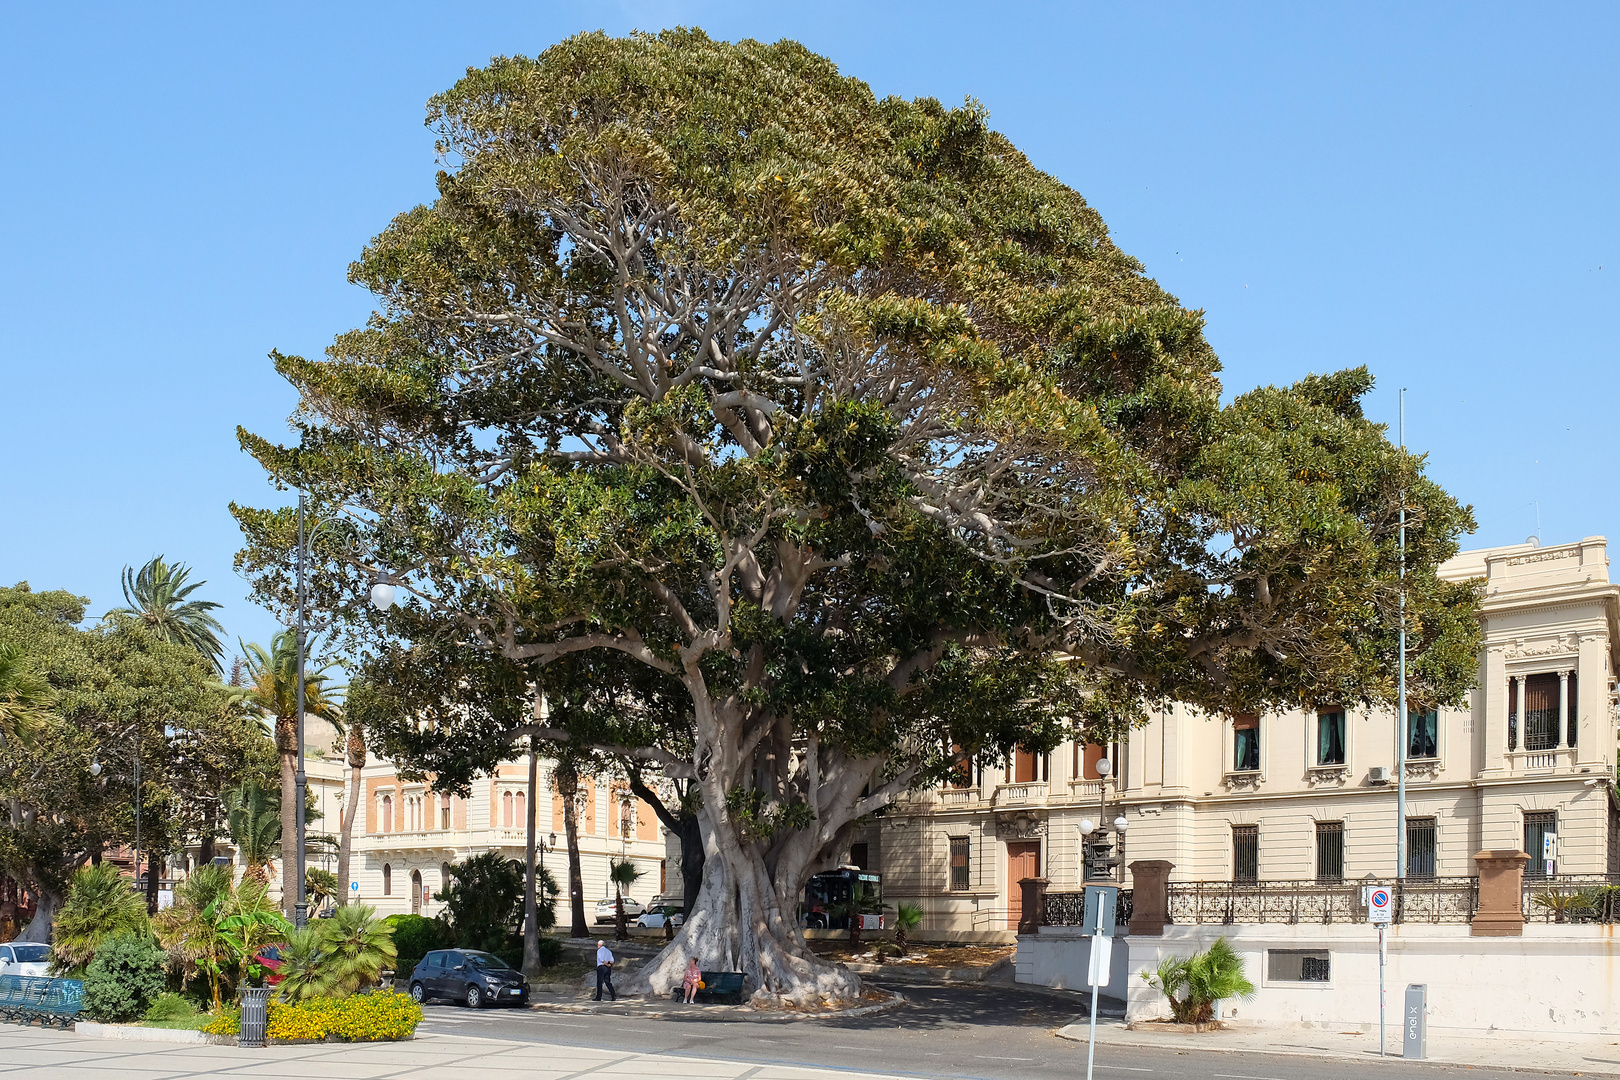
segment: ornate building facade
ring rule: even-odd
[[[1314,710],[1221,718],[1178,706],[1163,710],[1113,748],[1069,744],[1045,755],[1018,754],[1006,767],[980,769],[970,786],[932,790],[907,799],[856,840],[861,861],[884,874],[886,899],[920,902],[933,934],[972,939],[1008,939],[1020,916],[1020,879],[1044,876],[1054,889],[1075,889],[1088,874],[1109,872],[1128,885],[1130,860],[1169,860],[1172,881],[1336,881],[1396,875],[1396,738],[1406,739],[1408,877],[1469,877],[1478,851],[1523,849],[1531,856],[1528,874],[1620,874],[1620,819],[1615,796],[1617,647],[1620,643],[1620,587],[1610,583],[1605,539],[1596,537],[1549,548],[1535,543],[1463,552],[1441,568],[1446,579],[1481,581],[1484,638],[1476,683],[1464,707],[1411,715],[1400,733],[1392,713],[1324,702]],[[1123,817],[1123,839],[1109,827],[1106,852],[1094,847],[1089,871],[1081,820],[1110,823]],[[1094,859],[1107,853],[1118,866],[1104,871]],[[1107,755],[1111,776],[1099,776],[1098,761]]]

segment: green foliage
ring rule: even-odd
[[[201,1029],[205,1034],[229,1036],[240,1034],[240,1007],[233,1004],[217,1006],[214,1012],[214,1019]]]
[[[319,926],[307,926],[302,929],[292,929],[280,950],[281,967],[277,970],[282,979],[276,986],[277,996],[288,1001],[299,1001],[309,998],[327,995],[332,980],[322,966],[325,955],[325,938]]]
[[[245,783],[224,792],[223,797],[229,834],[237,848],[237,856],[247,875],[262,883],[267,883],[273,861],[279,857],[283,825],[279,807],[274,794],[257,784]]]
[[[180,967],[183,980],[200,974],[207,979],[216,1011],[222,1006],[224,988],[239,981],[251,985],[262,980],[265,972],[251,959],[263,946],[286,939],[292,928],[268,900],[264,884],[247,877],[233,889],[226,868],[200,867],[176,888],[175,903],[156,917],[154,927],[159,941]]]
[[[510,936],[520,928],[524,879],[523,865],[496,852],[486,852],[450,866],[450,887],[435,894],[435,899],[445,904],[445,915],[457,946],[499,953],[509,950]]]
[[[185,583],[191,569],[184,564],[167,565],[162,556],[156,556],[143,565],[138,573],[128,566],[123,569],[123,592],[127,606],[109,611],[107,619],[126,618],[136,620],[167,642],[196,650],[222,671],[223,644],[218,639],[224,628],[210,612],[222,606],[216,602],[188,599],[189,595],[207,582]]]
[[[114,1023],[129,1022],[144,1015],[165,989],[167,955],[146,931],[121,931],[102,942],[84,975],[84,1012],[90,1019]]]
[[[345,996],[377,984],[384,969],[393,967],[397,954],[392,938],[392,927],[377,917],[374,908],[363,905],[347,905],[336,909],[330,918],[320,920],[320,969],[324,992],[336,996]]]
[[[542,936],[537,940],[537,952],[540,964],[545,967],[554,967],[560,962],[562,951],[562,943],[554,937]]]
[[[397,967],[402,972],[410,970],[430,951],[451,946],[454,941],[454,932],[446,922],[417,915],[398,914],[387,917],[385,921],[392,929],[392,938],[397,954]]]
[[[188,1019],[199,1015],[199,1007],[189,998],[179,993],[163,992],[153,998],[142,1019],[149,1023],[164,1023]]]
[[[147,934],[149,925],[145,899],[134,891],[129,880],[111,863],[81,867],[73,876],[66,903],[57,917],[52,945],[53,970],[64,973],[86,969],[103,943],[118,935]]]
[[[52,697],[49,684],[31,670],[21,649],[13,644],[0,642],[0,739],[9,742],[13,740],[27,741],[36,729],[46,722]]]
[[[317,867],[306,866],[306,894],[311,910],[313,911],[336,899],[341,891],[336,875],[329,871]]]
[[[1143,971],[1140,978],[1166,995],[1174,1021],[1181,1023],[1204,1023],[1213,1019],[1213,1005],[1218,1000],[1233,998],[1251,999],[1257,990],[1245,976],[1243,962],[1223,936],[1215,940],[1206,951],[1187,957],[1165,957],[1154,972]]]
[[[896,949],[900,955],[906,955],[908,948],[908,934],[922,924],[924,912],[920,905],[908,902],[900,902],[896,907],[893,922]]]

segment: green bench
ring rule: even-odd
[[[55,1023],[65,1029],[74,1022],[83,1006],[83,985],[80,980],[0,975],[0,1017],[27,1025],[38,1019],[43,1027]]]
[[[701,976],[704,986],[696,992],[694,1000],[724,1001],[733,1004],[741,1004],[744,993],[745,972],[732,972],[702,971]],[[684,988],[677,984],[672,993],[674,1000],[684,1000]]]

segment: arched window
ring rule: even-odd
[[[514,824],[521,827],[525,825],[527,820],[526,801],[526,793],[522,792],[518,792],[515,796],[515,805]]]
[[[413,915],[420,915],[423,901],[423,884],[421,872],[414,869],[411,874],[411,911]]]
[[[451,869],[449,863],[441,863],[441,890],[447,890],[451,884]]]
[[[385,863],[382,868],[382,892],[385,897],[391,895],[391,866]]]
[[[513,794],[509,791],[502,794],[502,823],[503,827],[511,827],[513,823]]]
[[[382,832],[389,833],[393,831],[393,801],[391,795],[384,795],[382,801]]]

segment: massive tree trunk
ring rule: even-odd
[[[280,761],[280,814],[282,826],[282,885],[281,908],[287,919],[293,919],[297,892],[296,827],[297,793],[296,788],[297,742],[296,717],[277,717],[275,721],[277,748]]]
[[[65,894],[42,888],[36,888],[37,905],[34,917],[18,935],[16,941],[45,943],[50,941],[55,917],[65,902]]]
[[[349,718],[346,747],[347,761],[350,767],[350,784],[342,815],[337,866],[338,905],[346,905],[350,892],[349,887],[354,825],[356,821],[362,782],[362,772],[366,759],[366,749],[363,729],[355,719]]]
[[[691,918],[702,887],[706,857],[701,826],[697,816],[683,801],[672,810],[659,794],[645,783],[640,768],[632,762],[628,770],[629,782],[633,793],[651,807],[667,829],[678,838],[680,845],[680,872],[682,880],[683,915],[687,920]]]
[[[577,806],[578,784],[578,768],[568,761],[560,761],[554,773],[557,792],[562,797],[569,868],[568,872],[571,920],[570,937],[583,938],[589,935],[590,927],[586,920],[578,838]]]

